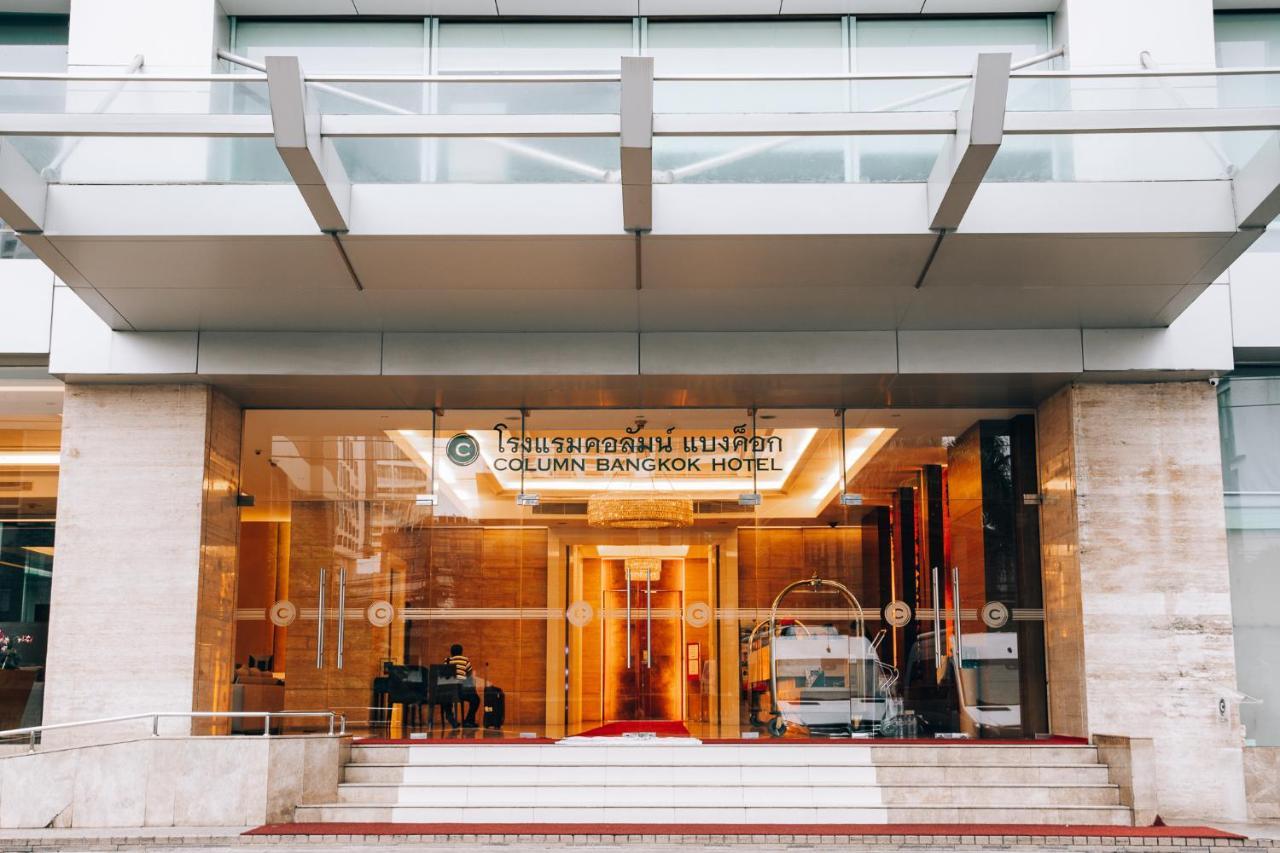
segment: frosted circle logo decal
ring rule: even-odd
[[[370,624],[376,627],[386,627],[393,621],[395,613],[393,605],[385,600],[379,600],[371,603],[366,610],[366,616]]]
[[[475,462],[479,455],[479,448],[477,440],[467,433],[459,433],[451,438],[446,447],[446,455],[450,461],[459,466],[468,466]]]
[[[573,627],[582,628],[589,624],[593,618],[594,612],[591,604],[583,600],[579,600],[570,605],[566,611],[566,618]]]
[[[981,611],[981,618],[985,625],[993,629],[1002,627],[1007,624],[1010,618],[1010,613],[1006,605],[998,601],[992,601],[985,604]]]
[[[281,600],[274,603],[268,610],[268,618],[275,625],[279,627],[286,627],[293,623],[297,616],[297,608],[291,601],[285,600]]]
[[[894,600],[885,606],[884,612],[884,616],[886,623],[895,628],[902,628],[909,624],[912,618],[912,609],[907,603],[900,600]]]
[[[685,613],[685,620],[690,627],[699,628],[705,627],[711,621],[712,615],[712,611],[710,605],[705,602],[698,601],[687,606]]]

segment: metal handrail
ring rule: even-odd
[[[326,83],[598,83],[621,82],[618,74],[534,75],[435,75],[317,74],[304,76],[307,82]],[[968,72],[871,72],[792,74],[655,74],[654,82],[754,82],[967,80],[972,77]],[[1280,66],[1214,67],[1213,68],[1092,70],[1087,69],[1015,70],[1009,75],[1015,79],[1077,79],[1249,76],[1280,75]],[[0,71],[0,81],[131,82],[250,83],[267,81],[263,73],[143,74],[56,72],[26,72]]]
[[[343,713],[332,711],[246,711],[206,712],[151,712],[63,723],[47,724],[0,731],[0,740],[27,736],[29,749],[34,750],[37,742],[36,736],[45,732],[139,720],[151,719],[152,736],[159,736],[159,724],[161,719],[170,718],[204,719],[210,718],[248,719],[263,719],[263,737],[270,737],[270,723],[273,718],[306,718],[323,717],[329,720],[328,735],[342,736],[346,734],[346,718]]]

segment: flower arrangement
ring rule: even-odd
[[[0,669],[16,669],[20,664],[19,646],[34,642],[31,634],[20,634],[11,636],[0,628]]]

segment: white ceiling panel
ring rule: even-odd
[[[188,288],[268,289],[352,289],[351,279],[330,237],[319,235],[312,237],[173,237],[169,238],[61,237],[53,241],[60,252],[97,288],[138,287],[160,287],[178,291]]]
[[[777,331],[880,330],[893,328],[902,303],[909,299],[908,289],[884,287],[824,287],[820,288],[774,287],[727,291],[722,288],[686,289],[660,288],[644,289],[639,292],[641,328],[647,331]]]
[[[640,14],[648,16],[740,15],[772,15],[779,14],[783,0],[639,0]]]
[[[451,289],[447,290],[367,290],[364,295],[366,303],[386,331],[480,332],[523,331],[572,332],[605,332],[634,330],[637,326],[637,295],[635,291],[609,290],[526,289],[492,290]]]
[[[221,0],[221,4],[225,12],[230,15],[254,16],[283,15],[355,15],[357,11],[353,0]]]
[[[1007,13],[1046,13],[1056,11],[1062,0],[925,0],[923,14],[984,14]]]
[[[364,286],[370,290],[393,289],[538,289],[551,288],[593,290],[610,289],[634,290],[634,239],[623,234],[613,237],[375,237],[350,235],[342,239],[345,249]]]
[[[496,0],[353,0],[359,13],[363,15],[409,15],[476,16],[493,16],[497,14]]]
[[[899,320],[899,328],[919,330],[1017,328],[1141,327],[1150,325],[1161,308],[1181,290],[1179,286],[1130,286],[1122,285],[1091,287],[1034,286],[931,286],[927,281],[923,288],[911,291],[906,309]]]
[[[147,330],[296,331],[375,331],[380,329],[380,321],[372,312],[363,294],[349,286],[345,289],[307,290],[280,290],[264,287],[252,291],[236,288],[118,288],[105,291],[107,298],[139,328]]]
[[[763,288],[834,288],[855,286],[912,287],[933,246],[933,235],[784,236],[760,234],[748,236],[666,237],[651,236],[642,240],[643,285],[645,289],[671,288],[675,289],[722,288],[727,300],[740,291]]]
[[[1119,284],[1134,285],[1183,285],[1223,247],[1229,238],[1225,235],[1078,234],[1074,235],[1043,234],[999,235],[953,234],[944,239],[930,268],[924,287],[1026,285],[1073,287]]]
[[[621,16],[630,17],[638,14],[639,0],[496,0],[499,14],[505,16]]]
[[[925,0],[782,0],[782,14],[915,14],[919,13]]]

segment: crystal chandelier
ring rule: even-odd
[[[618,494],[606,493],[593,495],[588,498],[588,525],[595,527],[624,528],[662,528],[691,526],[694,520],[693,501],[691,497],[674,493],[650,492],[632,492]]]
[[[637,558],[626,558],[625,563],[626,574],[629,582],[647,582],[656,583],[661,579],[662,559],[647,557],[639,557]]]

